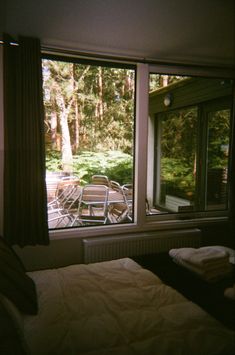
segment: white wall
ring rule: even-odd
[[[22,248],[15,246],[14,249],[21,259],[27,271],[49,268],[54,268],[83,262],[83,255],[82,238],[70,238],[69,235],[66,239],[62,239],[52,240],[49,246],[30,246]]]

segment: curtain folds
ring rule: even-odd
[[[45,155],[44,132],[44,119],[43,104],[40,41],[36,39],[24,37],[20,37],[18,42],[20,46],[14,46],[10,45],[11,39],[5,34],[4,39],[4,143],[5,147],[4,164],[4,238],[12,245],[16,244],[20,246],[33,245],[39,244],[44,245],[49,243],[47,219],[47,201],[45,177]]]
[[[233,107],[232,133],[231,146],[231,162],[229,172],[230,181],[229,202],[229,207],[230,213],[229,217],[231,236],[233,241],[233,245],[235,249],[235,237],[234,239],[235,231],[235,107]],[[234,94],[235,97],[235,92]],[[235,91],[235,87],[234,90]]]

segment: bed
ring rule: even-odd
[[[16,331],[23,354],[42,355],[50,354],[63,355],[127,355],[138,354],[142,355],[167,354],[204,355],[217,354],[230,355],[234,354],[235,340],[235,332],[227,328],[197,305],[186,298],[173,288],[163,283],[160,278],[130,258],[124,258],[115,260],[97,263],[72,265],[56,269],[42,270],[25,273],[20,271],[30,284],[30,290],[23,299],[29,299],[23,306],[18,296],[14,301],[14,296],[0,288],[2,295],[2,305],[8,310]],[[23,282],[17,285],[17,293],[23,292]],[[14,263],[10,266],[18,275]],[[17,269],[21,261],[17,261]]]

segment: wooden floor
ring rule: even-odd
[[[215,283],[209,283],[203,280],[196,275],[181,266],[174,263],[167,253],[162,253],[160,254],[156,254],[134,257],[133,259],[141,265],[155,273],[163,282],[176,289],[186,297],[196,303],[221,322],[228,327],[235,330],[235,302],[229,299],[224,297],[224,289],[232,286],[235,281],[235,271],[232,276]]]

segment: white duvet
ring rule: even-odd
[[[24,316],[24,332],[29,347],[33,355],[86,355],[163,355],[167,354],[204,355],[217,354],[234,355],[235,333],[226,328],[196,305],[189,301],[176,291],[162,283],[160,279],[149,271],[142,268],[132,260],[128,258],[86,265],[80,264],[57,269],[38,271],[27,273],[34,279],[37,289],[39,304],[39,314],[35,316]]]

